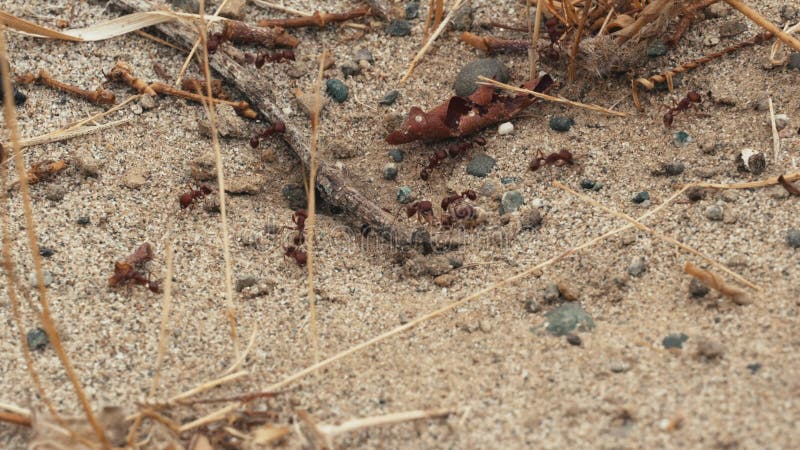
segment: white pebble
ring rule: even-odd
[[[514,125],[510,122],[505,122],[500,125],[498,129],[498,134],[503,135],[511,134],[514,130]]]
[[[293,111],[291,107],[287,106],[282,109],[282,113],[287,116],[291,115]]]

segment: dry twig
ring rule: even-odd
[[[737,304],[742,305],[752,303],[752,301],[744,290],[727,284],[719,275],[709,271],[701,269],[690,262],[686,262],[684,272],[690,275],[708,287],[713,289],[728,297]]]
[[[316,11],[312,14],[295,18],[283,19],[263,19],[258,22],[259,27],[275,27],[288,28],[317,27],[322,28],[331,23],[337,23],[365,16],[370,12],[369,8],[361,7],[342,13],[328,13]]]
[[[44,69],[40,69],[39,74],[28,73],[18,77],[16,82],[25,84],[37,82],[54,89],[71,94],[97,104],[114,104],[116,100],[114,93],[99,86],[95,91],[84,90],[78,87],[67,84],[55,79]]]

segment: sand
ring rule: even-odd
[[[646,223],[711,256],[765,289],[744,307],[713,293],[693,299],[683,265],[704,262],[642,232],[627,231],[415,328],[348,357],[288,386],[278,397],[256,403],[276,412],[279,425],[297,422],[296,409],[307,410],[318,422],[335,423],[355,418],[416,409],[454,408],[452,416],[365,430],[335,438],[341,448],[792,448],[800,442],[794,419],[800,414],[798,311],[800,304],[800,251],[786,245],[787,229],[800,226],[798,201],[773,188],[710,193],[695,204],[681,198]],[[483,227],[463,233],[472,243],[450,252],[402,262],[408,255],[378,239],[361,240],[357,225],[323,207],[318,217],[315,256],[320,355],[330,356],[519,272],[625,223],[552,186],[553,179],[577,189],[584,178],[603,182],[602,190],[587,193],[603,204],[636,217],[659,205],[684,181],[742,182],[797,170],[800,142],[797,131],[782,140],[780,160],[773,159],[769,113],[752,106],[771,95],[778,113],[788,114],[792,131],[800,127],[799,71],[762,69],[769,53],[766,44],[747,49],[688,73],[675,93],[644,93],[645,113],[623,119],[551,104],[539,104],[514,121],[514,133],[501,136],[490,126],[484,151],[498,161],[486,180],[466,174],[467,159],[449,160],[425,183],[418,172],[438,145],[407,144],[396,181],[381,178],[391,147],[384,143],[386,113],[404,114],[412,105],[429,109],[452,95],[452,82],[463,63],[483,56],[458,42],[456,32],[445,33],[405,85],[397,83],[419,45],[423,23],[417,18],[410,38],[391,38],[377,30],[348,43],[354,29],[293,30],[301,42],[296,63],[263,68],[285,94],[279,106],[300,122],[304,116],[290,90],[310,88],[317,54],[324,44],[340,64],[361,47],[371,49],[376,63],[346,81],[351,96],[344,104],[329,102],[322,117],[322,158],[339,162],[370,197],[393,212],[402,208],[395,199],[398,186],[411,186],[418,198],[437,202],[451,190],[484,192],[487,180],[495,186],[495,193],[474,202],[488,213]],[[224,268],[219,214],[207,211],[208,197],[192,210],[179,210],[178,198],[193,181],[189,164],[211,150],[210,140],[197,131],[203,108],[181,100],[161,98],[154,110],[126,107],[112,119],[130,118],[128,124],[90,136],[26,149],[26,163],[62,158],[73,163],[67,171],[31,187],[39,244],[56,252],[43,263],[53,280],[48,289],[54,319],[93,407],[118,406],[130,414],[149,391],[156,357],[162,298],[140,287],[113,289],[106,286],[114,265],[146,240],[155,247],[152,275],[164,278],[166,243],[174,245],[173,308],[159,398],[172,396],[218,376],[234,361],[225,309]],[[283,143],[270,138],[254,151],[245,139],[221,139],[225,175],[256,177],[259,193],[226,197],[234,281],[253,277],[264,292],[254,296],[252,287],[234,295],[241,346],[255,332],[255,343],[244,365],[250,376],[205,394],[212,398],[260,390],[312,364],[306,272],[282,256],[293,212],[281,193],[285,184],[302,183],[301,165]],[[146,80],[159,80],[152,64],[163,66],[174,81],[184,54],[135,34],[101,42],[76,44],[7,35],[15,74],[45,68],[60,80],[94,90],[117,60],[124,59]],[[694,26],[678,48],[648,62],[640,74],[652,74],[761,31],[734,11]],[[22,136],[45,134],[103,109],[41,86],[24,86],[29,99],[18,111]],[[1,402],[43,410],[27,374],[6,294],[0,302]],[[544,331],[545,313],[558,307],[543,299],[547,284],[566,282],[597,326],[575,346]],[[585,78],[568,91],[575,99],[635,113],[626,77],[602,79]],[[70,416],[81,411],[52,347],[34,353],[36,368],[60,411]],[[26,287],[32,268],[18,189],[12,190],[11,231],[18,279]],[[2,9],[48,26],[69,15],[72,2],[5,1]],[[524,212],[538,207],[545,220],[533,230],[518,230],[516,215],[504,226],[497,212],[500,194],[517,189],[525,200]],[[734,102],[728,106],[706,100],[701,114],[678,115],[671,129],[661,123],[665,109],[690,89]],[[436,285],[431,275],[416,275],[415,263],[441,257],[460,260],[449,288]],[[474,1],[476,24],[492,19],[515,23],[519,2]],[[577,165],[528,171],[528,164],[539,150],[548,153],[566,148],[574,153]],[[82,27],[120,14],[104,4],[78,3],[71,27]],[[737,170],[734,158],[745,147],[767,153],[767,171],[758,177]],[[0,448],[25,448],[33,436],[28,430],[0,423]],[[748,31],[708,48],[702,41],[731,19],[745,24]],[[211,405],[172,409],[169,416],[184,424],[211,410]],[[526,78],[527,58],[501,54],[516,83]],[[751,5],[779,24],[783,1],[762,0]],[[661,163],[682,161],[687,169],[675,178],[650,175]],[[554,114],[575,118],[568,133],[556,133],[547,126]],[[675,332],[689,336],[682,350],[665,350],[661,339]],[[722,345],[722,355],[709,359],[697,355],[705,338]],[[74,167],[76,159],[100,163],[98,177],[88,177]],[[299,449],[310,444],[293,429],[280,446]],[[729,220],[709,221],[704,212],[710,205],[721,204]],[[636,278],[626,274],[633,258],[645,257],[647,270]],[[335,159],[333,141],[357,150],[354,158]],[[126,175],[143,170],[147,181],[138,188],[126,187]],[[673,145],[673,133],[684,130],[695,140],[681,149]],[[380,106],[377,102],[395,87],[402,92],[394,106]],[[24,304],[26,331],[37,326],[34,308]],[[278,14],[248,6],[247,20]],[[313,11],[317,2],[287,1],[288,6]],[[639,192],[648,190],[651,200],[642,206],[630,201]],[[133,93],[126,86],[111,84],[120,101]],[[357,2],[325,3],[328,11],[348,9]],[[343,78],[338,67],[325,72],[325,78]],[[565,81],[564,69],[553,69],[555,78]],[[514,32],[495,30],[493,34],[515,38]],[[159,427],[147,421],[145,432]]]

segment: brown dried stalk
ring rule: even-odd
[[[490,36],[482,36],[469,32],[463,32],[460,37],[461,41],[477,49],[490,54],[506,52],[527,52],[530,44],[527,40],[513,40],[498,38]]]
[[[773,34],[769,32],[763,32],[751,38],[728,47],[722,50],[685,63],[679,66],[648,78],[638,78],[632,81],[632,94],[635,105],[638,109],[642,109],[638,94],[638,86],[640,85],[649,90],[654,89],[656,84],[666,82],[669,90],[673,91],[673,77],[678,74],[690,71],[699,66],[738,50],[764,42],[773,38]]]
[[[197,102],[202,103],[206,97],[204,95],[179,89],[167,84],[157,82],[150,85],[150,88],[159,94],[173,96]],[[258,113],[250,107],[249,103],[245,101],[233,101],[216,98],[212,98],[215,104],[225,104],[233,107],[236,112],[243,117],[250,119],[257,119]]]
[[[111,80],[120,81],[135,89],[138,93],[148,95],[152,97],[156,96],[156,92],[144,80],[133,75],[131,67],[125,61],[118,61],[107,76]]]
[[[266,47],[273,48],[278,46],[291,47],[297,47],[301,41],[287,33],[280,27],[258,28],[250,26],[243,22],[230,20],[225,23],[222,35],[223,40],[231,42],[235,44],[255,44]]]
[[[800,196],[800,190],[785,178],[784,175],[780,175],[777,179],[778,183],[788,192],[792,195],[796,196]]]
[[[575,80],[577,68],[577,57],[579,46],[583,36],[585,26],[590,8],[585,1],[583,9],[578,25],[577,31],[570,54],[570,59],[568,67],[568,79],[570,83]]]
[[[315,11],[312,15],[294,18],[282,19],[263,19],[258,22],[258,27],[277,27],[288,28],[317,27],[321,28],[331,23],[342,22],[367,15],[370,11],[370,8],[362,7],[343,13],[328,13]]]
[[[701,269],[690,262],[687,262],[684,268],[684,272],[690,275],[708,287],[713,289],[728,297],[737,304],[741,305],[753,303],[747,294],[747,292],[737,287],[728,284],[718,275],[709,271]]]
[[[46,70],[40,69],[38,75],[31,73],[27,73],[21,76],[17,77],[17,82],[25,84],[37,82],[57,90],[71,94],[97,104],[114,104],[116,100],[113,92],[99,87],[94,91],[90,91],[82,89],[76,86],[69,85],[53,78]]]
[[[22,415],[10,412],[6,412],[0,411],[0,422],[4,422],[16,425],[27,427],[31,427],[31,417]]]
[[[204,79],[190,78],[181,79],[181,88],[186,91],[198,93],[206,92],[206,83]],[[226,100],[228,99],[227,95],[223,90],[222,80],[212,79],[211,84],[211,90],[212,96],[218,99]]]
[[[674,0],[656,0],[644,8],[635,21],[630,25],[614,33],[616,44],[621,45],[638,35],[645,26],[655,21],[664,15],[671,15],[676,3]]]

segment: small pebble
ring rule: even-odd
[[[706,190],[700,187],[692,187],[686,191],[686,195],[689,200],[695,202],[702,200],[706,197]]]
[[[708,294],[709,288],[698,280],[693,277],[689,285],[689,291],[692,297],[699,298],[703,297]]]
[[[502,215],[514,212],[518,210],[522,205],[524,201],[522,195],[519,191],[513,190],[504,193],[501,200],[501,204],[499,213]]]
[[[50,257],[54,255],[55,254],[55,250],[47,247],[41,247],[40,246],[39,251],[40,256],[45,257]]]
[[[453,17],[450,24],[450,27],[456,30],[461,31],[468,31],[471,29],[473,22],[473,8],[468,5],[465,5],[458,10]]]
[[[719,35],[722,37],[733,37],[738,35],[742,33],[748,29],[745,23],[737,20],[732,20],[722,24],[719,29]]]
[[[669,349],[673,348],[678,349],[682,349],[683,345],[689,338],[686,334],[681,333],[677,334],[671,334],[662,339],[662,343],[663,347]]]
[[[30,330],[26,333],[26,339],[29,349],[33,350],[37,350],[41,351],[46,347],[49,342],[49,339],[45,331],[42,328],[38,327]]]
[[[383,178],[386,180],[393,180],[397,177],[398,171],[396,164],[392,163],[387,163],[383,168]]]
[[[556,336],[563,336],[573,332],[575,330],[586,332],[593,330],[595,326],[594,322],[590,315],[585,312],[578,303],[568,302],[552,310],[546,314],[547,321],[545,327],[548,332]]]
[[[129,169],[125,174],[123,178],[123,185],[130,189],[138,189],[142,187],[146,182],[146,177],[147,173],[142,167],[136,166]]]
[[[580,185],[582,189],[587,190],[593,190],[596,182],[592,180],[585,179],[581,181]]]
[[[497,193],[501,188],[501,183],[494,179],[491,179],[484,182],[479,189],[478,192],[481,196],[493,198],[495,197]]]
[[[511,185],[519,182],[520,181],[517,177],[509,176],[503,176],[505,177],[501,177],[500,181],[502,185]]]
[[[89,225],[90,223],[90,218],[87,216],[80,216],[76,221],[77,224],[82,226]]]
[[[156,102],[155,98],[148,95],[142,95],[139,99],[139,103],[144,110],[150,110],[156,107]]]
[[[500,60],[493,58],[483,58],[467,63],[459,72],[456,77],[454,84],[454,88],[456,95],[465,97],[474,93],[477,88],[478,77],[483,76],[487,78],[492,78],[504,83],[509,81],[509,70]]]
[[[744,148],[737,157],[736,162],[738,170],[743,171],[748,171],[754,175],[758,175],[764,172],[766,168],[766,160],[764,154],[749,148]]]
[[[402,162],[404,159],[404,153],[402,150],[398,149],[393,149],[389,151],[389,155],[394,162]]]
[[[755,110],[758,111],[764,112],[765,111],[769,111],[769,101],[767,97],[762,97],[754,102],[752,105]]]
[[[215,166],[216,159],[213,152],[205,152],[191,161],[189,168],[190,176],[197,181],[208,181],[216,179],[216,164]]]
[[[530,230],[536,228],[540,226],[543,220],[541,213],[537,208],[531,208],[521,213],[520,218],[520,224],[522,230]]]
[[[752,363],[747,365],[746,368],[752,373],[750,374],[755,374],[762,368],[762,364],[761,364],[757,362],[756,363]]]
[[[637,241],[638,237],[636,230],[630,230],[626,232],[623,232],[620,236],[620,241],[623,246],[627,246],[631,245]]]
[[[719,44],[721,42],[720,41],[719,37],[711,35],[705,37],[703,41],[704,45],[709,47],[713,47]]]
[[[20,91],[15,88],[14,89],[13,96],[15,105],[20,106],[24,104],[27,100],[27,95],[21,91]],[[0,101],[1,104],[3,102],[1,101]]]
[[[796,228],[792,228],[787,231],[786,238],[786,243],[791,247],[795,249],[800,248],[800,229]]]
[[[395,103],[399,95],[399,91],[397,90],[390,90],[379,102],[380,105],[389,106]]]
[[[535,300],[530,299],[532,300],[527,300],[525,303],[525,310],[529,313],[535,314],[541,312],[542,308],[540,304]]]
[[[451,268],[456,269],[457,269],[463,266],[463,261],[455,257],[452,257],[448,259],[449,265],[450,263]]]
[[[411,20],[416,19],[419,15],[420,5],[418,1],[412,1],[407,3],[405,7],[405,20]]]
[[[45,199],[56,202],[63,200],[66,193],[65,189],[59,185],[50,185],[46,188],[45,195]]]
[[[647,48],[646,52],[647,56],[653,58],[662,56],[666,54],[668,50],[667,46],[661,41],[656,41]]]
[[[361,73],[361,68],[357,62],[348,60],[344,62],[340,65],[340,69],[344,77],[345,78],[352,77],[357,75]]]
[[[49,287],[53,281],[53,276],[49,271],[45,270],[43,272],[43,282],[45,287]],[[28,283],[33,287],[37,287],[38,283],[35,271],[29,272]]]
[[[406,204],[410,203],[413,199],[412,189],[407,186],[403,186],[398,189],[396,197],[398,202],[402,204]]]
[[[245,277],[236,280],[235,288],[237,292],[240,292],[246,288],[256,285],[258,281],[256,277],[250,276]]]
[[[549,122],[549,127],[553,130],[559,132],[565,132],[569,131],[575,122],[572,118],[563,116],[553,116]]]
[[[789,58],[787,65],[788,70],[789,69],[796,70],[800,70],[800,52],[793,52],[789,57]]]
[[[711,361],[721,359],[725,353],[725,349],[722,343],[719,342],[706,337],[699,337],[696,341],[696,355],[697,357],[706,361]]]
[[[386,28],[386,32],[391,36],[400,37],[410,36],[411,32],[411,27],[410,23],[406,20],[400,19],[395,19],[390,22]]]
[[[785,114],[776,114],[775,117],[776,129],[779,131],[783,130],[788,125],[789,121],[789,117]]]
[[[493,169],[496,163],[496,160],[484,153],[476,153],[467,165],[466,172],[470,175],[481,178],[486,177]]]
[[[571,345],[576,346],[580,346],[582,342],[581,338],[578,335],[574,334],[570,334],[566,337],[566,341]]]
[[[673,143],[676,147],[684,147],[693,141],[692,137],[684,131],[679,131],[674,134]]]
[[[734,224],[736,223],[738,219],[738,215],[734,209],[730,208],[724,208],[723,211],[723,223],[728,224]]]
[[[648,191],[643,191],[638,193],[632,198],[632,202],[636,204],[640,204],[650,199],[650,196]]]
[[[646,272],[647,268],[646,259],[640,256],[638,257],[634,257],[631,262],[627,270],[628,274],[634,277],[638,277],[642,275]]]
[[[553,283],[549,283],[545,288],[543,295],[543,299],[545,303],[550,304],[556,303],[560,298],[560,292],[557,284]]]
[[[507,135],[513,133],[514,129],[514,125],[510,122],[503,122],[498,128],[498,134],[501,135]]]
[[[375,62],[373,55],[369,49],[365,48],[360,48],[362,49],[357,50],[354,56],[354,60],[358,62],[366,61],[367,63],[372,64]]]
[[[705,217],[709,220],[714,221],[722,221],[724,216],[724,212],[722,207],[718,205],[711,205],[706,208],[704,213]]]
[[[623,373],[628,371],[631,369],[631,365],[625,362],[621,361],[611,361],[609,364],[609,370],[614,373]]]
[[[718,143],[713,138],[705,137],[698,140],[698,147],[702,153],[707,154],[713,154],[718,147]]]
[[[434,284],[440,287],[447,288],[452,286],[456,279],[456,275],[452,273],[445,273],[434,278]]]
[[[347,100],[349,93],[347,86],[341,81],[337,79],[330,79],[326,81],[326,92],[335,102],[342,103]]]

